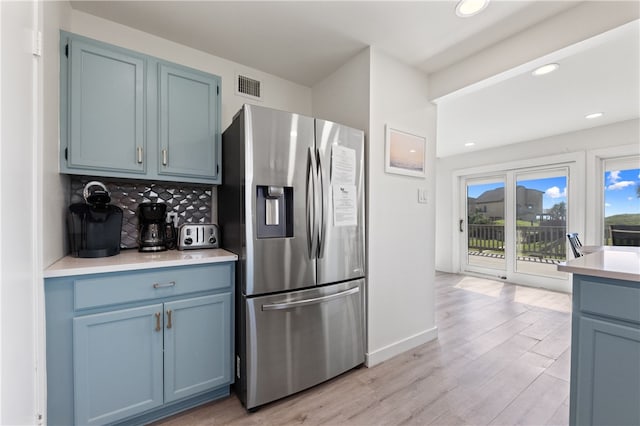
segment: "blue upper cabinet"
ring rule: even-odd
[[[61,172],[103,177],[115,177],[216,184],[221,183],[220,169],[221,145],[220,113],[221,109],[220,93],[221,79],[216,76],[73,34],[61,32],[61,123]]]
[[[218,160],[220,156],[220,128],[217,111],[220,109],[218,92],[221,80],[215,76],[160,62],[158,66],[159,84],[159,129],[160,151],[158,161],[158,175],[165,175],[208,177],[217,178],[219,169]]]
[[[91,45],[79,40],[70,40],[69,45],[69,105],[68,166],[101,170],[134,173],[144,173],[145,169],[142,155],[144,151],[144,112],[145,62],[143,58]]]

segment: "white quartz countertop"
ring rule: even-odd
[[[122,250],[120,254],[114,256],[98,258],[79,258],[66,256],[45,269],[44,278],[115,272],[178,266],[183,266],[233,261],[237,261],[237,255],[223,249],[187,250],[183,251],[175,250],[153,253],[142,253],[134,249]]]
[[[584,256],[558,264],[558,270],[577,274],[594,276],[631,281],[640,282],[640,247],[604,246],[598,249],[589,246],[589,253]]]

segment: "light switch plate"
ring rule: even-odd
[[[427,197],[428,199],[427,193],[427,189],[425,188],[418,188],[418,203],[427,204]]]

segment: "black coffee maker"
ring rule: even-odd
[[[96,181],[91,181],[86,184],[83,191],[85,202],[70,205],[67,215],[67,224],[69,236],[71,255],[75,257],[88,258],[94,258],[112,256],[120,253],[121,234],[123,215],[122,209],[114,205],[109,204],[111,200],[109,192],[103,183]]]
[[[141,252],[152,252],[165,251],[173,244],[171,240],[171,234],[168,238],[165,220],[166,214],[166,205],[163,203],[148,202],[139,204],[137,212],[139,224],[138,229],[138,250]]]

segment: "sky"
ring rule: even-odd
[[[604,177],[605,217],[619,214],[632,213],[640,213],[640,200],[637,196],[636,188],[640,183],[640,169],[606,171]],[[543,208],[547,209],[560,202],[567,202],[566,177],[554,177],[532,180],[518,181],[517,185],[523,185],[528,188],[537,189],[544,192],[543,199]],[[468,196],[476,198],[486,191],[505,186],[501,181],[496,183],[482,184],[468,186]]]
[[[640,183],[640,169],[629,169],[627,170],[609,171],[605,172],[604,183],[605,217],[619,214],[630,213],[640,213],[640,198],[637,197],[637,187]]]

